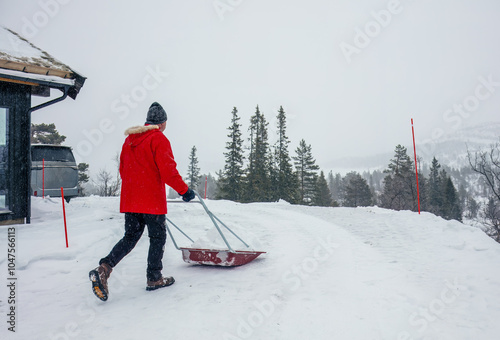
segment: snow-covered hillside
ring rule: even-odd
[[[453,168],[459,169],[463,167],[469,167],[469,163],[467,155],[468,150],[472,153],[479,150],[486,151],[490,149],[492,144],[500,142],[500,123],[496,122],[490,122],[462,128],[445,133],[444,131],[436,137],[416,141],[416,147],[417,155],[420,159],[419,164],[426,170],[430,165],[435,156],[440,164]],[[382,153],[364,157],[350,157],[333,160],[326,164],[326,168],[339,173],[344,174],[351,171],[355,171],[362,173],[365,171],[382,170],[386,169],[390,161],[394,156],[394,149]],[[413,145],[402,142],[401,144],[407,148],[408,154],[413,160]]]
[[[500,140],[500,123],[493,122],[476,125],[456,130],[440,137],[439,139],[429,140],[418,146],[418,154],[429,167],[433,157],[437,158],[439,162],[452,168],[460,169],[462,167],[469,167],[468,155],[468,151],[473,154],[477,151],[487,151],[491,149],[491,145],[498,143]]]
[[[356,339],[497,339],[500,332],[500,246],[479,230],[453,221],[446,221],[427,213],[397,212],[376,208],[327,208],[294,206],[283,202],[273,203],[238,204],[226,201],[208,201],[209,208],[256,249],[268,252],[245,266],[226,268],[191,265],[183,262],[179,251],[168,241],[164,261],[164,275],[174,275],[176,282],[173,286],[151,292],[145,290],[145,276],[148,239],[145,234],[134,250],[114,270],[109,281],[110,299],[101,303],[91,292],[88,271],[96,266],[100,257],[105,256],[123,234],[123,215],[118,213],[119,200],[115,198],[86,197],[74,199],[66,207],[70,248],[65,247],[61,200],[33,198],[32,225],[16,225],[17,318],[15,335],[7,330],[7,264],[5,247],[8,227],[0,228],[2,244],[0,313],[2,317],[1,339]],[[198,204],[169,204],[169,217],[197,240],[211,231],[211,222]],[[189,245],[178,236],[178,243]]]

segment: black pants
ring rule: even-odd
[[[150,240],[150,244],[148,256],[147,277],[148,281],[158,281],[162,276],[162,261],[166,239],[165,215],[158,215],[135,213],[125,213],[125,235],[112,249],[108,256],[100,260],[99,264],[106,263],[114,267],[133,249],[141,237],[146,224],[148,227],[148,232]]]

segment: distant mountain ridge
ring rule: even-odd
[[[440,164],[448,166],[452,168],[460,168],[468,165],[467,150],[474,152],[480,150],[488,150],[494,144],[500,141],[500,122],[489,122],[459,129],[444,135],[438,139],[428,140],[421,144],[417,143],[417,155],[421,163],[420,166],[427,167],[431,162],[433,157],[436,157]],[[387,167],[389,160],[393,158],[394,154],[393,150],[366,157],[346,157],[333,160],[326,167],[334,172],[344,173],[350,171],[356,171],[361,172],[371,170],[382,170]],[[406,145],[409,154],[413,159],[413,145]]]
[[[451,133],[445,135],[437,140],[425,143],[419,147],[417,153],[424,163],[430,163],[435,156],[440,163],[454,168],[459,168],[468,165],[467,151],[474,152],[480,150],[488,150],[494,144],[500,141],[500,122],[489,122],[459,129]]]

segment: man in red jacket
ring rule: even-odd
[[[89,273],[94,294],[101,300],[106,301],[109,294],[107,282],[112,270],[135,246],[147,225],[150,242],[147,271],[147,285],[146,290],[153,290],[171,285],[176,281],[171,277],[163,277],[161,272],[163,255],[166,238],[165,215],[167,211],[165,183],[171,187],[182,196],[183,200],[188,202],[194,198],[195,194],[186,184],[178,172],[169,141],[163,133],[166,127],[167,114],[159,103],[155,102],[149,108],[145,125],[129,128],[124,132],[128,136],[123,145],[120,160],[120,173],[122,180],[120,203],[120,212],[125,213],[125,235],[114,247],[108,255],[100,260],[99,266]]]

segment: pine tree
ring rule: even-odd
[[[278,165],[279,165],[278,158],[278,153],[276,147],[274,147],[268,151],[271,153],[269,154],[268,171],[268,201],[278,201],[280,198],[280,186],[279,181],[280,175]]]
[[[422,174],[420,170],[419,170],[418,174],[419,178],[419,185],[420,199],[420,203],[421,211],[429,211],[430,207],[429,206],[429,180]]]
[[[444,187],[444,196],[443,213],[443,217],[448,220],[454,219],[462,222],[462,211],[460,206],[460,202],[459,198],[458,193],[450,177],[448,176],[445,182]]]
[[[334,194],[333,192],[334,188],[334,184],[335,178],[334,180],[333,172],[330,170],[328,174],[327,179],[328,187],[331,193],[333,200]]]
[[[448,183],[448,179],[449,177],[445,169],[442,169],[439,174],[440,191],[441,201],[441,205],[439,211],[435,214],[442,217],[448,216],[449,212],[449,208],[447,205],[447,199],[446,194]]]
[[[417,201],[416,182],[413,164],[413,162],[407,153],[407,149],[401,145],[397,145],[395,151],[394,159],[391,160],[387,170],[384,171],[388,174],[384,180],[384,185],[383,192],[381,196],[381,203],[383,207],[398,210],[410,210],[417,211],[418,207]]]
[[[188,172],[187,176],[190,189],[191,188],[196,189],[199,183],[200,179],[200,169],[198,165],[198,160],[196,154],[197,150],[195,146],[193,146],[190,153],[189,160]]]
[[[254,201],[261,202],[270,200],[270,161],[267,126],[268,124],[264,116],[260,111],[257,105],[255,114],[251,117],[250,126],[250,152],[246,180],[246,186],[244,194],[244,199],[247,201]]]
[[[336,202],[341,202],[343,199],[345,195],[345,191],[343,187],[343,183],[341,174],[336,172],[335,177],[332,172],[331,170],[328,177],[328,183],[330,191],[332,195],[332,199]]]
[[[61,145],[65,140],[67,136],[60,135],[55,126],[55,124],[48,124],[42,123],[40,124],[31,124],[31,144],[37,144],[35,143],[46,144]]]
[[[441,215],[441,211],[443,204],[443,189],[442,178],[440,175],[440,170],[441,166],[435,157],[434,157],[431,164],[429,178],[429,188],[428,193],[429,197],[428,200],[429,204],[428,211],[439,216]]]
[[[242,145],[243,145],[242,135],[240,130],[241,126],[239,122],[240,118],[236,107],[234,107],[232,113],[231,125],[228,127],[229,133],[227,136],[230,140],[226,143],[225,162],[225,167],[219,179],[219,188],[217,196],[218,198],[236,201],[241,201],[243,192],[243,181],[244,173],[243,164],[244,158]]]
[[[321,171],[319,177],[317,177],[315,185],[315,189],[312,203],[316,206],[332,206],[332,200],[330,191],[325,177],[323,171]]]
[[[374,170],[371,175],[373,179],[373,188],[376,194],[382,192],[383,182],[384,179],[386,175],[383,171],[375,170]]]
[[[317,174],[317,170],[319,170],[319,166],[315,165],[315,160],[312,155],[311,145],[307,145],[303,138],[300,142],[299,146],[296,150],[296,157],[293,157],[295,165],[297,175],[299,183],[299,204],[310,204],[314,196],[315,186]]]
[[[288,147],[290,142],[286,134],[286,116],[282,106],[280,106],[277,118],[277,129],[278,139],[275,146],[275,171],[271,173],[271,178],[275,178],[276,196],[277,199],[282,199],[288,202],[292,203],[297,201],[297,191],[298,183],[296,175],[293,170],[293,166],[291,162],[291,158],[289,154]]]
[[[90,178],[88,174],[89,168],[89,164],[85,163],[80,163],[77,165],[78,169],[78,192],[79,196],[85,196],[85,194],[83,186],[85,183],[89,182]]]
[[[360,174],[355,172],[352,172],[345,176],[348,180],[346,186],[346,193],[343,205],[348,207],[367,206],[372,205],[372,193],[368,184],[366,180],[362,178]]]

